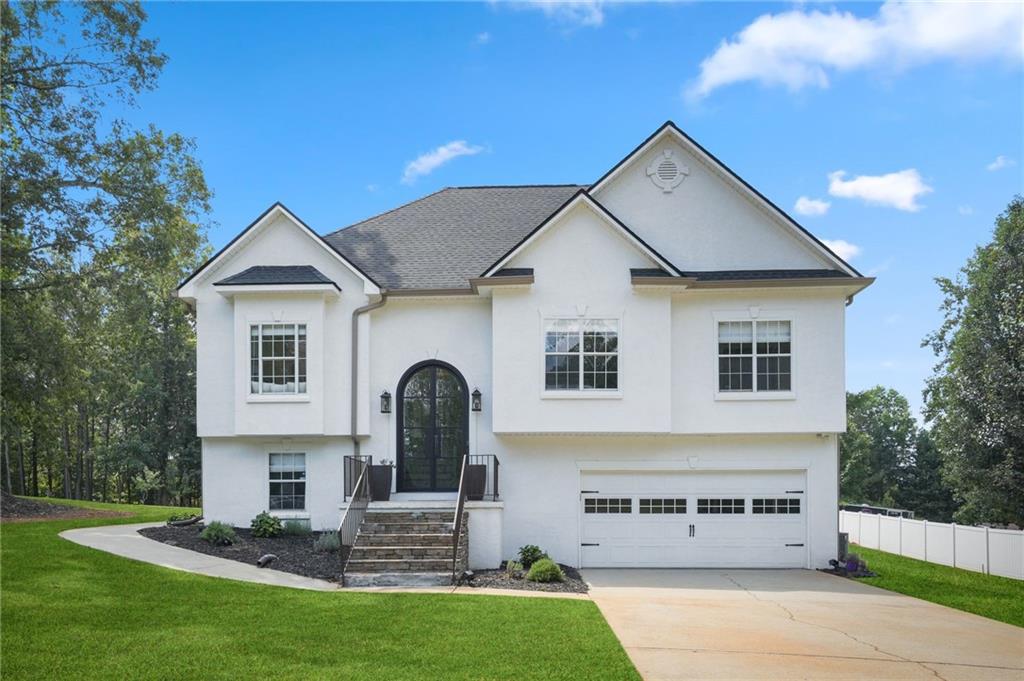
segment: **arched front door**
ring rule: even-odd
[[[453,366],[437,361],[430,361],[415,365],[403,376],[398,388],[397,488],[398,492],[454,491],[458,489],[460,466],[463,455],[468,453],[468,393],[465,380]]]

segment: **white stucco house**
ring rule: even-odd
[[[396,462],[390,499],[371,501],[370,510],[455,509],[464,454],[486,471],[486,489],[468,502],[470,567],[494,567],[524,544],[538,544],[560,563],[586,567],[824,567],[838,550],[838,434],[845,430],[844,323],[846,306],[873,280],[861,274],[669,121],[591,185],[450,187],[322,237],[280,204],[275,204],[183,283],[177,293],[195,309],[198,340],[198,434],[202,440],[204,517],[245,527],[260,510],[308,521],[314,529],[337,529],[348,504],[344,458],[358,455]]]

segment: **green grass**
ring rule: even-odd
[[[1024,581],[990,575],[939,565],[859,546],[851,545],[851,550],[859,555],[878,576],[857,580],[868,584],[1011,624],[1024,627]]]
[[[88,508],[132,511],[131,517],[17,523],[0,525],[0,618],[3,627],[0,642],[4,681],[20,679],[227,679],[250,678],[303,679],[636,679],[640,678],[595,605],[591,601],[442,594],[322,593],[250,584],[183,573],[110,555],[60,539],[56,533],[68,528],[165,519],[181,509],[74,502]]]

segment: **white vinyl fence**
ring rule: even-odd
[[[940,523],[856,512],[840,511],[840,531],[848,533],[850,542],[867,547],[939,564],[1017,579],[1024,579],[1024,531],[1008,530]]]

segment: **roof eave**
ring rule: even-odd
[[[341,290],[336,283],[299,284],[277,284],[273,283],[251,284],[215,284],[215,290],[224,297],[231,297],[238,295],[295,294],[318,294],[333,298],[340,296]]]
[[[851,289],[851,296],[869,286],[876,280],[872,277],[849,277],[813,278],[797,277],[791,278],[757,279],[731,279],[700,281],[699,279],[690,287],[694,289],[735,289],[758,288],[844,288]]]

